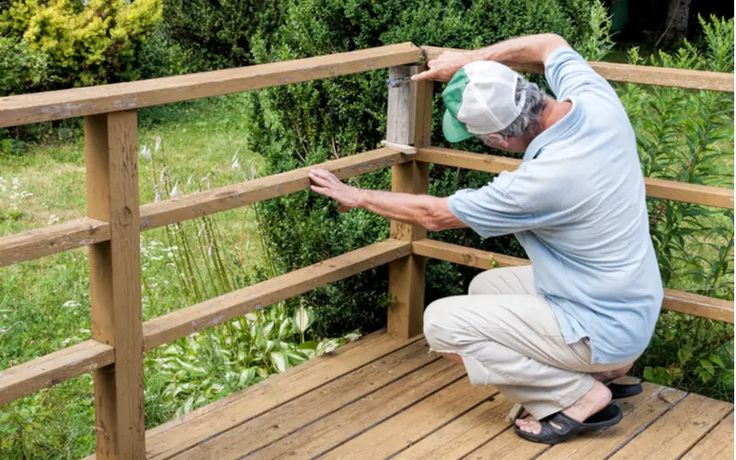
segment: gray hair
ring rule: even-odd
[[[496,134],[506,137],[518,137],[523,135],[538,128],[538,121],[545,104],[545,93],[534,83],[528,81],[520,76],[518,78],[515,95],[517,104],[522,96],[526,92],[526,100],[519,116],[508,126]]]

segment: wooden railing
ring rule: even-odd
[[[426,51],[408,43],[360,51],[176,77],[0,98],[0,127],[84,116],[88,214],[80,219],[0,238],[0,267],[84,246],[89,248],[92,339],[0,372],[0,405],[86,372],[94,372],[97,458],[141,458],[145,457],[143,411],[143,352],[192,333],[380,265],[389,264],[389,289],[393,299],[388,311],[388,333],[407,338],[421,332],[424,303],[425,262],[428,257],[481,268],[529,263],[522,259],[429,240],[423,228],[392,221],[389,239],[144,322],[141,318],[140,232],[304,190],[309,186],[306,168],[139,206],[137,153],[137,108],[379,69],[388,68],[391,78],[416,73]],[[519,160],[434,147],[430,143],[433,83],[421,82],[388,89],[387,141],[417,146],[416,156],[384,148],[319,164],[344,179],[381,168],[392,167],[392,191],[427,193],[429,163],[496,173],[517,168]],[[603,75],[613,80],[733,92],[733,75],[602,63],[591,63]],[[647,178],[648,196],[734,209],[732,190]],[[733,303],[667,289],[664,308],[733,323]],[[426,54],[437,54],[441,48],[427,47]],[[539,67],[518,70],[539,71]]]

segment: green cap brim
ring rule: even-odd
[[[460,142],[474,136],[467,131],[464,124],[455,118],[447,109],[444,114],[442,123],[443,133],[446,139],[451,142]]]

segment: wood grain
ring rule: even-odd
[[[690,450],[681,458],[684,460],[700,460],[704,459],[711,460],[732,460],[734,457],[734,415],[732,411],[727,418],[724,419],[712,430],[704,437]]]
[[[425,438],[463,414],[498,396],[497,391],[491,386],[471,385],[467,378],[455,382],[386,420],[324,454],[321,458],[327,460],[339,460],[349,458],[388,458]]]
[[[424,306],[425,276],[425,258],[411,254],[405,258],[395,261],[389,265],[389,291],[392,301],[388,309],[388,332],[399,337],[411,337],[421,332]],[[430,82],[412,82],[401,86],[390,88],[389,93],[387,121],[387,141],[402,144],[409,144],[419,147],[429,144],[431,131],[432,89]],[[427,193],[429,179],[428,164],[413,162],[392,166],[392,191],[417,194]],[[408,242],[426,237],[426,230],[418,225],[392,220],[390,224],[390,237]],[[390,78],[404,77],[417,73],[419,68],[403,66],[390,69]]]
[[[0,237],[0,267],[61,252],[108,240],[110,236],[109,226],[106,222],[86,217],[43,228],[34,229],[7,236]]]
[[[657,198],[729,209],[734,209],[734,191],[731,189],[652,178],[644,178],[647,196],[651,198]],[[488,154],[472,153],[458,150],[436,147],[426,147],[419,149],[416,155],[416,161],[432,163],[447,166],[487,172],[497,174],[503,171],[513,171],[521,164],[521,160]]]
[[[39,390],[113,363],[114,359],[113,347],[93,340],[88,340],[78,344],[43,356],[22,364],[11,367],[0,372],[0,405],[10,402]]]
[[[350,74],[418,62],[422,51],[410,42],[356,51],[251,66],[139,81],[4,97],[0,97],[0,127],[4,127],[126,110],[245,91]]]
[[[91,218],[108,222],[110,231],[110,240],[89,245],[91,318],[92,322],[92,338],[115,348],[115,362],[111,365],[94,371],[94,381],[97,458],[142,458],[145,454],[145,435],[143,409],[143,351],[141,297],[140,240],[137,146],[137,116],[135,110],[85,117],[85,150],[88,214]]]
[[[378,331],[338,349],[334,354],[324,355],[289,369],[248,388],[153,429],[147,433],[147,455],[149,459],[164,459],[198,445],[212,438],[214,433],[224,433],[284,405],[325,385],[329,385],[356,370],[380,368],[379,363],[394,352],[400,353],[421,341],[421,336],[406,340],[390,336],[383,331]]]
[[[659,418],[643,432],[609,458],[617,460],[630,459],[677,459],[686,452],[733,410],[733,404],[708,398],[694,394],[688,394],[679,404]]]
[[[440,358],[429,354],[425,340],[420,340],[410,345],[341,377],[320,387],[319,391],[309,392],[262,415],[241,424],[236,424],[216,438],[204,442],[176,456],[177,459],[195,459],[204,458],[235,459],[273,443],[277,443],[283,438],[336,411],[358,399],[366,396]],[[231,419],[239,416],[234,412],[221,415]],[[293,384],[299,386],[298,381]]]
[[[588,62],[594,70],[609,81],[614,81],[693,89],[711,90],[725,92],[734,92],[733,74],[727,73],[647,66],[605,62],[592,61]],[[460,49],[429,46],[423,46],[422,50],[426,53],[427,60],[435,59],[445,51],[465,51]],[[543,65],[516,65],[509,65],[517,71],[539,74],[544,72]]]
[[[412,251],[417,254],[432,258],[486,270],[494,267],[527,265],[531,262],[526,259],[509,256],[428,239],[412,242]],[[732,302],[671,289],[665,289],[662,307],[665,309],[732,323],[734,322],[734,311]]]
[[[148,350],[206,328],[220,324],[235,317],[264,308],[272,304],[298,295],[318,287],[388,263],[411,253],[411,245],[408,241],[386,240],[291,272],[223,295],[145,322],[143,325],[144,347]]]

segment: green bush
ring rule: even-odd
[[[52,2],[37,0],[12,0],[0,13],[0,36],[22,40],[30,49],[45,56],[50,76],[45,89],[74,86],[81,86],[134,79],[138,76],[133,64],[136,49],[161,18],[162,10],[162,0],[139,0],[132,2],[124,0],[91,0],[83,2],[76,0],[60,0]]]
[[[620,85],[619,93],[635,128],[644,175],[711,186],[733,187],[733,95],[729,93],[631,85]],[[651,199],[649,203],[650,227],[664,283],[666,287],[733,301],[733,249],[734,231],[732,211],[679,202]],[[663,312],[649,348],[636,365],[638,369],[649,380],[733,401],[733,325],[672,312]],[[733,67],[733,19],[725,20],[712,17],[707,22],[700,18],[704,36],[694,44],[685,41],[681,48],[672,53],[658,52],[645,62],[634,48],[630,53],[630,62],[637,64],[731,72]]]
[[[0,40],[0,95],[11,95],[31,91],[35,88],[41,87],[49,82],[48,67],[48,60],[45,54],[31,47],[22,39],[2,36]]]
[[[428,0],[407,1],[331,0],[293,0],[285,3],[283,25],[271,33],[258,34],[251,42],[251,51],[256,62],[269,62],[358,49],[408,41],[418,44],[469,48],[489,44],[515,35],[552,31],[560,33],[591,57],[600,57],[610,45],[607,21],[603,7],[597,2],[570,0],[527,1],[491,0],[473,2]],[[384,136],[386,101],[385,71],[372,72],[260,91],[249,99],[249,122],[255,150],[265,156],[270,174],[375,148]],[[305,192],[264,203],[263,214],[273,254],[280,270],[287,271],[373,242],[388,235],[386,220],[361,210],[339,215],[333,203],[312,193]],[[305,301],[319,310],[318,330],[324,335],[333,335],[358,327],[373,330],[385,323],[386,269],[379,269],[308,294]],[[433,262],[429,269],[428,299],[462,291],[474,271]],[[488,181],[489,175],[438,167],[431,170],[431,193],[446,195],[459,188],[480,185]],[[453,242],[520,255],[522,250],[512,237],[482,241],[470,231],[456,231],[434,236]],[[390,187],[389,171],[381,171],[359,177],[351,181],[363,187],[386,189]],[[439,104],[435,104],[434,142],[441,143]]]

